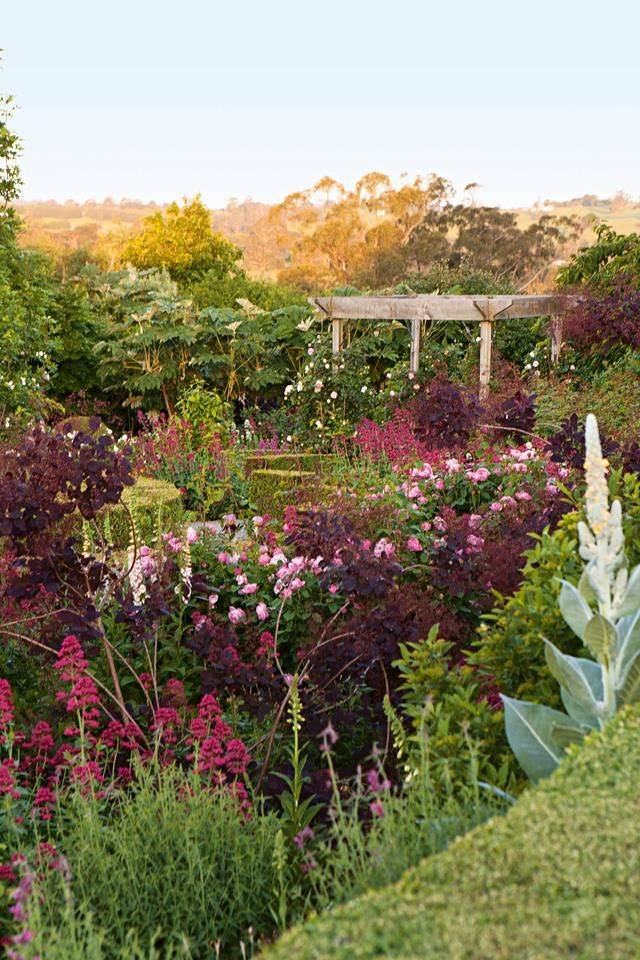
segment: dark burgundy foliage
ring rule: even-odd
[[[526,559],[525,552],[533,546],[531,535],[541,533],[547,525],[552,528],[571,506],[556,496],[541,504],[532,499],[507,506],[499,513],[487,512],[477,521],[478,515],[464,514],[457,516],[450,508],[442,512],[448,525],[433,552],[429,574],[431,581],[444,595],[462,601],[466,616],[464,636],[470,635],[477,625],[477,617],[495,604],[494,591],[506,596],[510,595],[519,587]],[[470,546],[474,536],[482,541],[478,548]],[[443,635],[454,642],[457,638]]]
[[[482,411],[481,405],[474,395],[464,387],[456,385],[442,375],[438,375],[428,385],[412,402],[409,409],[412,417],[415,433],[418,439],[432,449],[453,448],[463,445],[480,423]]]
[[[640,446],[636,441],[624,448],[622,456],[623,458],[623,469],[625,473],[631,473],[640,474]]]
[[[445,630],[457,633],[458,626],[455,615],[442,603],[436,601],[430,588],[417,589],[413,583],[397,584],[382,600],[356,598],[343,619],[334,624],[329,635],[312,641],[299,651],[299,660],[307,665],[305,682],[301,689],[305,710],[306,725],[310,735],[317,737],[330,721],[333,727],[342,732],[337,751],[344,772],[353,772],[369,753],[373,743],[385,747],[389,732],[383,704],[386,694],[396,706],[398,680],[393,663],[400,656],[399,644],[424,638],[433,624],[440,622]]]
[[[558,431],[549,438],[549,445],[552,461],[579,470],[584,469],[585,451],[584,424],[577,414],[573,414],[562,423]],[[614,441],[601,434],[600,438],[603,456],[609,459],[619,453],[619,445]]]
[[[49,626],[55,621],[69,631],[86,638],[97,635],[97,611],[91,598],[98,589],[107,572],[103,562],[81,556],[78,531],[82,519],[93,520],[104,506],[118,502],[125,486],[134,483],[126,451],[116,451],[109,435],[98,436],[93,433],[64,435],[36,426],[22,438],[19,447],[5,448],[0,467],[0,536],[5,537],[13,557],[14,575],[5,588],[9,597],[27,601],[45,594],[55,598],[58,607]]]
[[[630,347],[634,349],[640,348],[640,289],[630,283],[622,283],[612,290],[606,291],[594,289],[580,295],[575,304],[567,312],[564,323],[564,337],[578,349],[594,353],[611,355],[612,351]]]
[[[506,399],[501,405],[493,418],[493,422],[497,426],[505,428],[502,432],[503,436],[507,431],[531,433],[535,424],[536,407],[535,402],[535,394],[530,395],[518,390],[514,395]]]

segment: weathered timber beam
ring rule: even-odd
[[[362,297],[320,297],[310,298],[309,302],[326,316],[347,320],[369,319],[374,320],[444,320],[474,322],[483,322],[486,313],[485,304],[490,304],[493,319],[512,319],[556,315],[561,309],[562,299],[551,295],[531,296],[503,296],[489,297],[422,295],[418,296]]]

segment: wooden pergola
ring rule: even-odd
[[[551,295],[530,296],[524,295],[480,296],[462,295],[403,295],[399,296],[312,297],[308,300],[322,319],[331,321],[333,353],[337,355],[342,349],[346,322],[357,320],[401,321],[410,323],[411,342],[410,371],[417,372],[419,367],[421,332],[423,324],[432,321],[458,321],[464,323],[478,323],[480,330],[480,353],[479,390],[481,398],[487,394],[491,373],[492,335],[493,324],[501,320],[550,317],[552,347],[551,354],[552,363],[557,363],[562,343],[562,326],[559,316],[565,304],[562,298]]]

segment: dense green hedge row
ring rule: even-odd
[[[286,469],[254,469],[250,476],[248,487],[250,504],[261,514],[267,514],[273,517],[282,517],[286,506],[299,504],[309,497],[313,484],[317,479],[316,474],[310,471]]]
[[[125,488],[122,498],[122,504],[118,504],[109,510],[101,519],[101,525],[105,527],[105,515],[109,517],[106,532],[112,545],[119,549],[127,547],[131,540],[131,515],[135,518],[138,536],[143,543],[154,543],[159,529],[165,531],[172,530],[179,533],[184,521],[184,506],[180,492],[172,483],[146,477],[138,477],[132,487]]]
[[[453,843],[448,850],[421,863],[392,888],[366,896],[290,932],[265,955],[274,960],[294,957],[298,960],[361,960],[380,957],[408,960],[563,960],[569,957],[593,960],[636,960],[640,954],[640,786],[640,713],[625,709],[602,735],[593,734],[582,749],[575,749],[554,776],[526,794],[504,818],[496,818]]]
[[[320,474],[326,471],[333,459],[330,455],[318,453],[267,453],[250,454],[245,461],[245,473],[248,478],[255,470],[280,470],[309,471]]]

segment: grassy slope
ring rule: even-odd
[[[271,960],[358,960],[381,957],[409,960],[562,960],[573,957],[583,960],[638,960],[640,952],[640,713],[624,712],[606,731],[568,758],[555,776],[524,796],[505,818],[497,818],[454,842],[448,850],[424,861],[392,888],[369,895],[293,930],[264,955]]]

